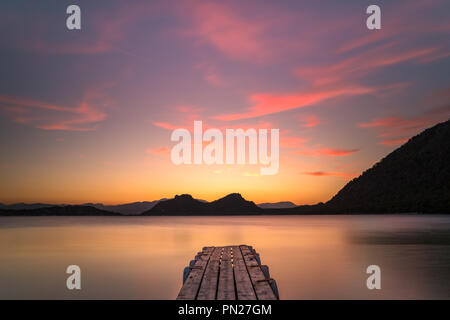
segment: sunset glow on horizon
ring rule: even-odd
[[[95,203],[114,204],[170,198],[177,194],[187,193],[198,199],[214,200],[236,191],[255,203],[289,201],[299,204],[312,204],[329,200],[340,188],[419,132],[450,118],[450,2],[441,0],[401,1],[377,1],[382,9],[382,30],[367,30],[365,9],[369,3],[358,1],[325,1],[319,4],[313,1],[187,1],[78,1],[82,14],[82,29],[68,31],[65,25],[67,3],[0,3],[1,65],[0,96],[0,203]],[[202,121],[204,128],[280,129],[280,157],[278,174],[263,176],[259,165],[173,165],[169,154],[175,143],[170,140],[171,132],[179,127],[192,131],[195,120]]]

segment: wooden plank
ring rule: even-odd
[[[216,247],[211,256],[205,271],[198,295],[196,300],[215,300],[216,298],[218,280],[219,270],[220,257],[222,252],[222,247]]]
[[[181,289],[178,295],[177,300],[195,300],[197,296],[203,276],[211,255],[215,248],[213,247],[206,247],[200,256],[197,260],[184,284]]]
[[[237,297],[238,300],[256,300],[256,296],[249,274],[241,251],[238,246],[233,246],[234,266],[234,272]]]
[[[222,253],[220,261],[218,290],[217,295],[217,300],[236,300],[235,293],[234,283],[233,266],[233,256],[234,256],[232,247],[224,247]]]
[[[276,297],[269,283],[265,277],[260,267],[259,266],[255,256],[248,246],[242,245],[241,244],[240,249],[242,254],[248,270],[253,286],[255,290],[257,299],[260,300],[276,300]]]

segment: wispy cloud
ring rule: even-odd
[[[400,145],[405,143],[410,139],[406,138],[401,138],[399,139],[389,139],[380,141],[380,145],[381,144],[389,146],[395,146]]]
[[[304,149],[296,151],[295,150],[295,154],[307,156],[329,156],[338,157],[350,155],[359,151],[359,149],[350,149],[328,148],[324,148],[314,149],[304,148]]]
[[[331,176],[335,176],[344,178],[349,179],[349,178],[353,178],[357,175],[354,174],[342,172],[337,172],[319,171],[314,171],[310,172],[303,172],[300,174],[314,176],[318,177]]]
[[[442,107],[438,107],[430,109],[423,113],[416,116],[407,117],[397,116],[393,117],[377,118],[370,120],[370,121],[357,124],[357,127],[365,129],[374,129],[377,133],[377,137],[381,139],[379,143],[383,145],[394,146],[404,143],[412,136],[427,127],[439,121],[444,121],[449,119],[450,115],[450,104]]]
[[[96,129],[96,125],[106,119],[107,115],[103,110],[108,107],[111,102],[108,96],[103,93],[103,88],[95,90],[91,89],[86,92],[81,103],[78,107],[70,107],[62,106],[38,100],[15,96],[0,94],[0,107],[8,113],[12,117],[14,122],[28,124],[40,129],[47,130],[82,131],[91,131]]]
[[[300,123],[305,127],[309,128],[314,127],[315,127],[320,123],[320,119],[316,116],[312,115],[301,115],[299,118]]]
[[[365,94],[373,92],[373,88],[354,85],[326,90],[306,90],[300,93],[286,94],[273,94],[263,93],[253,94],[250,98],[252,105],[244,111],[239,113],[223,114],[224,115],[213,116],[214,119],[223,120],[236,120],[252,118],[281,112],[295,109],[310,106],[334,97],[343,96],[351,96]]]
[[[354,81],[371,72],[379,71],[380,69],[398,64],[409,62],[421,63],[434,61],[432,59],[439,59],[442,53],[446,49],[441,46],[437,45],[414,49],[408,48],[404,48],[400,42],[391,42],[370,50],[365,51],[349,58],[344,58],[333,64],[299,68],[294,72],[303,78],[308,80],[317,85],[328,85],[341,82],[347,82]]]
[[[240,14],[238,9],[231,6],[223,2],[211,2],[195,1],[190,3],[190,7],[191,17],[193,25],[191,30],[185,33],[196,37],[202,41],[211,45],[224,54],[232,58],[248,60],[248,59],[259,60],[264,60],[268,58],[268,52],[263,38],[264,32],[268,27],[267,21],[257,21]]]
[[[161,128],[169,130],[175,130],[179,128],[183,128],[181,126],[177,126],[170,123],[164,122],[153,122],[153,126],[154,125]]]

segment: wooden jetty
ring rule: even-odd
[[[278,291],[275,280],[270,278],[268,266],[261,265],[259,254],[250,246],[244,245],[239,246],[209,247],[204,247],[190,263],[185,269],[183,275],[183,285],[177,297],[178,300],[274,300],[279,299]]]

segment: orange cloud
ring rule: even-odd
[[[168,154],[170,151],[170,149],[165,147],[158,147],[160,148],[150,149],[146,150],[146,153],[151,154],[161,155]]]
[[[319,149],[315,151],[316,153],[320,155],[335,156],[345,156],[356,152],[360,150],[358,149],[342,149],[326,148],[322,148],[324,149]]]
[[[312,172],[303,172],[302,174],[306,175],[317,176],[336,176],[346,178],[351,178],[355,177],[355,174],[351,174],[343,172],[333,172],[319,171],[316,171]]]
[[[398,139],[384,140],[380,141],[380,145],[381,144],[389,146],[395,146],[400,145],[405,143],[410,139],[406,138],[400,138],[402,139]]]
[[[313,149],[309,150],[307,149],[296,151],[295,153],[300,155],[311,156],[346,156],[354,153],[359,151],[359,149],[346,149],[326,148],[323,148],[319,149]]]

